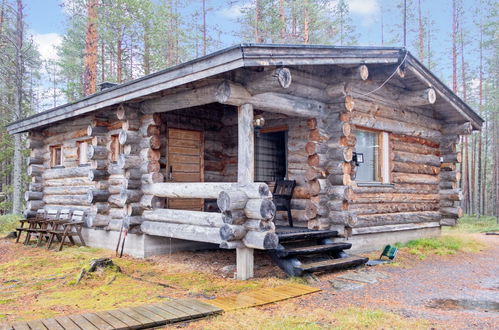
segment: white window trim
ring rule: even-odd
[[[381,160],[381,182],[384,184],[389,184],[390,182],[390,168],[389,163],[390,165],[389,138],[389,133],[384,131],[382,132],[381,133],[381,142],[382,146],[381,151],[382,151]]]

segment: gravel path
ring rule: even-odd
[[[408,317],[423,318],[434,322],[437,328],[472,329],[499,329],[499,237],[477,234],[476,238],[487,244],[489,248],[478,253],[460,253],[448,256],[431,256],[424,260],[414,260],[404,267],[388,266],[379,266],[320,276],[320,282],[315,283],[325,291],[304,298],[308,304],[317,305],[323,308],[337,308],[352,305],[368,308],[379,308]],[[353,284],[351,289],[341,290],[334,289],[330,281],[341,283],[345,282]],[[344,280],[354,277],[358,275],[359,281]],[[373,277],[378,278],[376,283],[368,283]]]

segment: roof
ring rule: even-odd
[[[459,113],[463,121],[470,121],[474,129],[480,129],[483,119],[415,58],[403,48],[393,47],[355,47],[311,45],[246,44],[239,44],[175,66],[119,85],[96,93],[76,101],[47,110],[9,124],[7,128],[10,134],[26,132],[56,122],[129,101],[168,89],[244,67],[266,66],[321,65],[387,64],[397,64],[404,58],[414,81],[410,84],[421,88],[433,86],[449,107],[446,111],[454,111]]]

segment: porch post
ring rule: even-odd
[[[253,106],[250,104],[244,104],[238,107],[238,184],[246,184],[254,182],[254,149]],[[245,247],[237,248],[237,279],[241,280],[245,280],[253,277],[254,261],[253,249]]]

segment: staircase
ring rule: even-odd
[[[347,255],[344,251],[351,248],[351,243],[341,242],[333,242],[331,239],[337,236],[337,231],[329,230],[316,231],[305,228],[278,226],[275,231],[279,238],[279,245],[277,249],[268,251],[276,264],[289,276],[302,276],[307,273],[331,271],[361,265],[367,262],[368,258]]]

